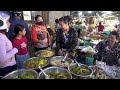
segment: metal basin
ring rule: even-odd
[[[73,73],[73,71],[71,71],[72,66],[77,65],[75,62],[73,65],[72,63],[69,67],[68,65],[68,70],[74,75],[78,77],[84,78],[88,78],[92,77],[93,73],[93,70],[89,67],[86,65],[83,64],[80,66],[84,67],[89,70],[90,73],[87,75],[81,75]],[[78,67],[80,67],[79,65]]]
[[[16,76],[22,76],[26,74],[28,74],[34,76],[34,79],[38,79],[39,78],[39,74],[34,70],[30,69],[20,69],[16,70],[4,76],[2,79],[15,79]],[[31,77],[30,79],[32,79]]]
[[[68,67],[71,63],[73,60],[69,58],[65,58],[67,59],[65,60],[69,62],[69,65],[65,65],[65,66],[61,64],[57,65],[58,64],[53,64],[54,60],[57,60],[61,62],[62,59],[63,61],[64,56],[55,56],[50,59],[50,64],[54,66],[64,67]]]
[[[56,73],[54,74],[59,73],[66,75],[68,79],[72,79],[72,76],[70,72],[66,69],[54,66],[53,67],[49,67],[43,70],[44,71],[47,73],[54,73],[52,74]],[[39,79],[45,79],[45,77],[43,73],[41,71],[39,74]]]
[[[39,57],[33,57],[29,59],[24,62],[24,64],[25,68],[28,69],[38,69],[38,67],[36,68],[28,68],[25,64],[26,63],[29,61],[30,61],[34,60],[32,61],[42,59]],[[47,64],[43,66],[41,66],[42,68],[47,66],[49,63],[48,59],[46,57],[45,59],[47,60]]]
[[[56,53],[52,50],[40,50],[38,51],[34,54],[38,57],[43,57],[47,58],[51,57]],[[51,55],[47,56],[43,56],[41,55],[44,51],[45,53],[47,51],[51,51],[53,53]]]

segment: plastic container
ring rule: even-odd
[[[91,43],[87,41],[85,41],[85,46],[91,46]]]
[[[94,64],[94,58],[92,57],[86,57],[86,65],[91,66]]]

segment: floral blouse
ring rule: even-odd
[[[120,43],[114,43],[116,44],[112,47],[114,48],[111,48],[109,42],[107,41],[101,41],[103,42],[99,42],[97,46],[96,47],[96,48],[98,51],[97,55],[98,59],[98,60],[102,60],[104,62],[108,65],[112,66],[113,65],[118,65],[118,61],[120,58]]]
[[[68,52],[74,51],[73,50],[77,45],[78,42],[77,33],[74,29],[70,27],[70,28],[67,35],[65,35],[65,33],[60,29],[57,31],[56,36],[56,41],[57,49],[67,49]]]

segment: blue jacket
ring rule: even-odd
[[[16,24],[20,24],[24,26],[26,30],[26,36],[30,35],[30,31],[29,30],[28,25],[24,20],[20,19],[19,19],[14,18],[10,20],[10,28],[8,32],[8,37],[11,41],[12,40],[15,34],[14,33],[14,28]]]

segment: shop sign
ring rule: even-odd
[[[29,11],[23,11],[23,14],[24,20],[31,20],[31,12]]]

